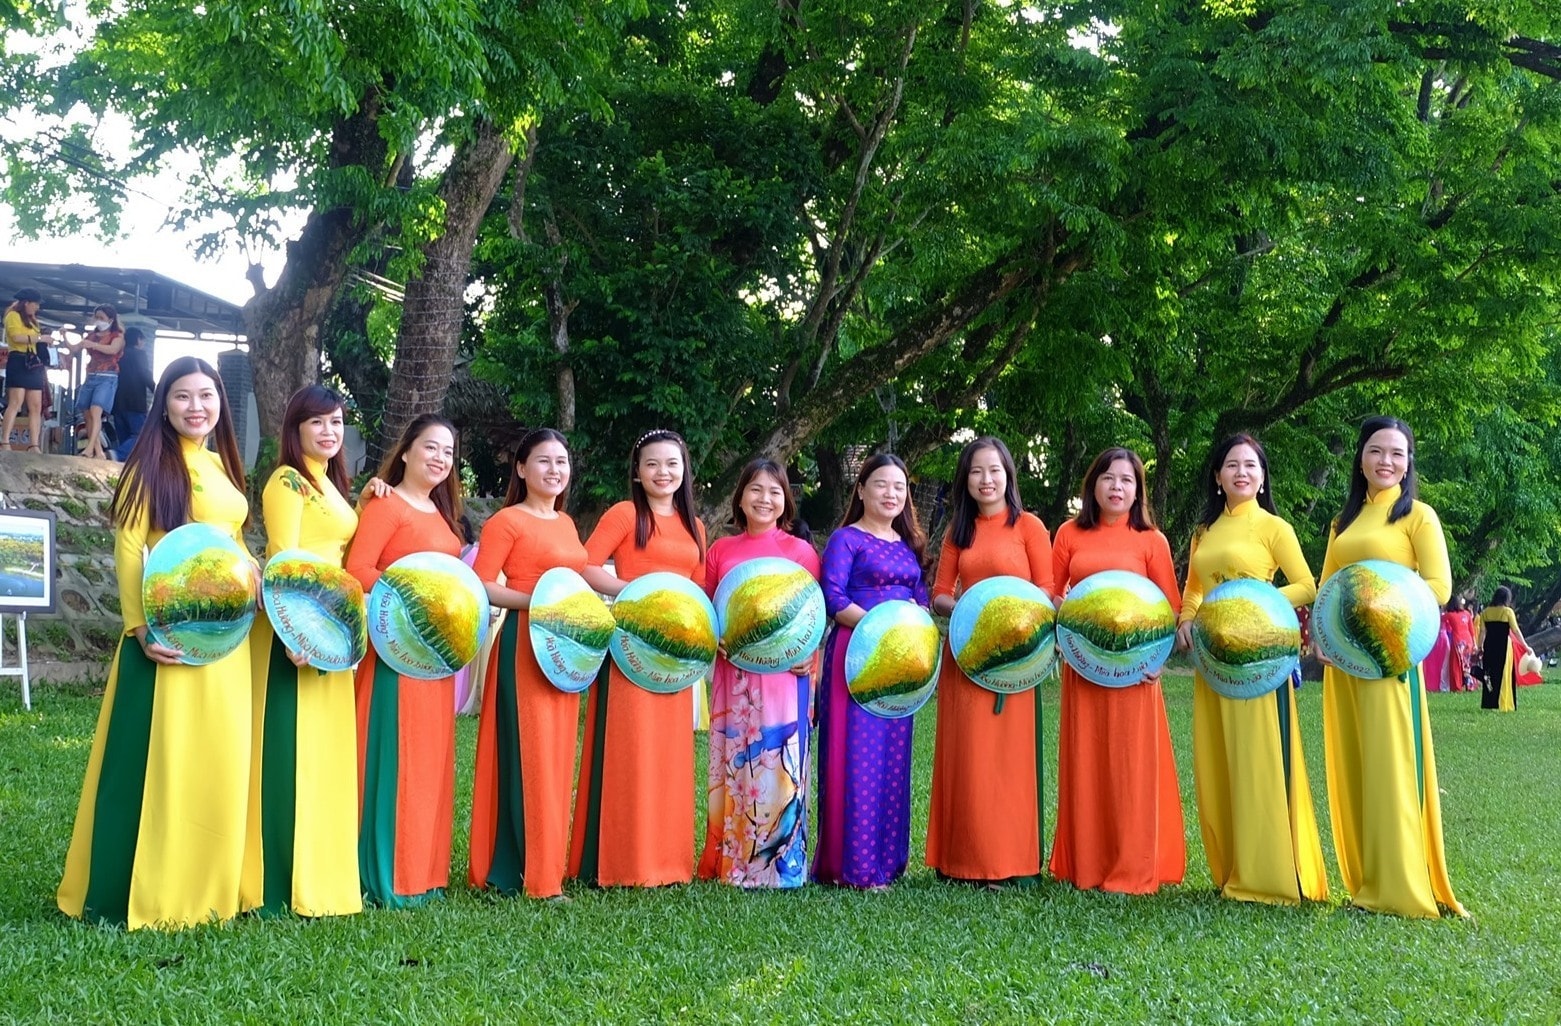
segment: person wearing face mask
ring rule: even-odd
[[[372,904],[393,908],[416,906],[441,896],[448,883],[451,856],[455,773],[454,677],[431,680],[407,679],[379,660],[372,648],[355,673],[360,798],[358,860],[364,898]],[[422,413],[408,424],[365,492],[359,522],[344,565],[368,593],[385,569],[402,557],[417,552],[438,552],[458,559],[463,545],[459,524],[462,502],[457,471],[457,436],[454,426],[442,416]]]
[[[76,397],[76,408],[86,412],[87,440],[83,455],[88,458],[103,459],[109,455],[103,444],[103,421],[106,412],[113,410],[119,378],[120,358],[127,342],[115,307],[106,304],[95,308],[87,331],[73,349],[88,352],[88,365],[85,379]]]
[[[242,463],[221,380],[206,361],[184,356],[168,365],[153,399],[155,424],[143,432],[124,467],[111,507],[116,528],[115,558],[124,631],[111,666],[58,897],[59,908],[71,917],[138,928],[182,928],[230,918],[246,908],[242,889],[252,736],[251,664],[248,638],[224,657],[205,665],[183,665],[180,651],[156,642],[148,631],[141,590],[147,552],[168,532],[187,523],[210,524],[242,544],[248,512]]]
[[[1460,916],[1467,914],[1453,893],[1444,853],[1438,782],[1429,714],[1418,666],[1399,679],[1363,680],[1325,663],[1323,682],[1323,720],[1327,779],[1335,850],[1345,887],[1356,907],[1410,917],[1436,918],[1441,908]],[[1345,505],[1333,522],[1319,584],[1347,565],[1369,559],[1384,559],[1404,565],[1421,575],[1438,603],[1448,602],[1452,582],[1445,537],[1435,510],[1418,500],[1413,435],[1406,423],[1390,416],[1369,417],[1360,428]]]
[[[917,518],[904,462],[893,454],[879,453],[864,461],[842,524],[830,535],[822,559],[821,583],[827,612],[834,623],[825,646],[823,679],[819,691],[818,836],[812,876],[818,883],[880,891],[902,876],[908,863],[910,824],[910,776],[914,718],[884,719],[870,713],[849,696],[844,662],[852,631],[872,607],[889,600],[909,600],[926,606],[928,599],[923,570],[926,540]]]
[[[254,687],[254,735],[248,846],[245,877],[247,903],[270,913],[292,912],[309,917],[352,914],[363,909],[357,859],[357,781],[353,671],[324,672],[308,667],[305,654],[288,649],[263,616],[257,618],[251,641]],[[359,520],[352,504],[344,452],[344,410],[341,396],[317,384],[296,391],[283,413],[279,462],[261,494],[268,556],[300,548],[341,567]]]
[[[565,512],[571,478],[571,460],[565,437],[555,429],[539,428],[526,433],[517,447],[504,506],[484,524],[474,568],[495,607],[509,610],[489,664],[481,701],[471,819],[469,886],[540,898],[560,898],[567,868],[571,810],[580,696],[562,691],[549,682],[532,651],[529,618],[533,590],[544,573],[558,566],[581,572],[588,563],[574,520]]]
[[[1056,878],[1080,888],[1132,894],[1154,893],[1161,885],[1181,883],[1185,870],[1184,823],[1166,710],[1158,672],[1133,687],[1111,688],[1094,685],[1064,663],[1061,669],[1057,821],[1049,872]],[[1177,611],[1181,605],[1168,541],[1155,526],[1144,492],[1144,468],[1138,456],[1129,449],[1114,446],[1098,455],[1084,476],[1080,513],[1057,530],[1053,546],[1053,578],[1061,591],[1104,570],[1125,570],[1151,579]]]
[[[1328,894],[1320,841],[1301,742],[1300,722],[1291,680],[1270,695],[1248,699],[1223,698],[1195,672],[1193,717],[1194,765],[1200,827],[1211,875],[1224,898],[1296,905],[1304,898],[1322,902]],[[1192,538],[1178,633],[1179,648],[1189,648],[1193,621],[1207,593],[1221,583],[1240,578],[1269,581],[1281,570],[1287,582],[1280,592],[1292,607],[1310,604],[1317,587],[1292,527],[1275,513],[1265,451],[1253,436],[1237,433],[1214,447],[1205,470],[1205,509]]]
[[[722,653],[713,672],[708,770],[707,830],[697,875],[745,888],[797,888],[807,881],[807,846],[810,676],[813,672],[812,652],[785,671],[763,673],[735,667]],[[775,556],[796,563],[818,579],[820,559],[810,544],[790,533],[796,514],[785,470],[772,461],[761,457],[742,469],[731,501],[732,519],[741,532],[715,541],[708,554],[705,587],[712,598],[725,575],[745,561]]]
[[[694,872],[694,768],[692,688],[665,695],[636,687],[610,659],[589,692],[577,788],[569,875],[598,887],[648,887],[691,882]],[[658,428],[641,436],[630,453],[631,499],[611,507],[602,517],[586,543],[588,558],[583,577],[598,592],[615,597],[629,581],[653,572],[672,572],[703,586],[705,580],[706,534],[695,512],[693,474],[685,441],[675,432]],[[610,559],[616,572],[604,567]]]
[[[1037,688],[1000,697],[970,681],[945,644],[937,693],[937,717],[926,860],[943,877],[995,886],[1006,881],[1038,882],[1042,854],[1040,707]],[[961,452],[954,479],[951,522],[945,535],[932,594],[932,610],[944,616],[953,613],[956,596],[984,579],[1007,575],[1029,580],[1055,600],[1051,540],[1045,525],[1021,506],[1015,463],[1006,445],[995,437],[979,437]]]

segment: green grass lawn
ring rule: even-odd
[[[997,892],[936,882],[921,862],[933,735],[930,711],[917,724],[912,872],[887,894],[864,894],[813,887],[790,893],[744,893],[709,883],[647,892],[572,891],[572,904],[498,899],[457,888],[437,907],[321,921],[244,919],[172,935],[78,925],[56,912],[54,897],[97,713],[96,698],[43,689],[28,714],[10,690],[0,702],[0,1021],[189,1022],[745,1022],[790,1021],[969,1022],[1561,1022],[1561,682],[1522,691],[1517,715],[1481,714],[1476,695],[1431,695],[1449,862],[1456,891],[1474,915],[1467,921],[1410,921],[1344,910],[1327,827],[1318,684],[1300,693],[1306,748],[1336,900],[1291,910],[1221,901],[1213,893],[1196,828],[1190,760],[1191,678],[1171,673],[1167,691],[1188,819],[1189,867],[1185,885],[1149,898],[1080,893],[1056,884]],[[474,722],[462,722],[454,878],[463,879]],[[1048,683],[1048,786],[1055,787],[1056,689]]]

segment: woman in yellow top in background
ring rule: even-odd
[[[1505,586],[1500,586],[1494,592],[1490,605],[1483,610],[1477,619],[1475,647],[1482,651],[1482,708],[1503,711],[1515,711],[1515,675],[1517,671],[1514,657],[1513,638],[1526,645],[1511,606],[1512,592]]]
[[[250,652],[247,640],[225,657],[200,667],[179,664],[180,653],[148,638],[141,589],[146,550],[174,528],[193,521],[215,525],[240,542],[248,512],[241,461],[221,380],[207,362],[187,356],[170,363],[151,401],[154,420],[140,436],[126,463],[111,507],[117,528],[115,553],[124,631],[107,684],[58,897],[59,907],[69,916],[136,927],[179,927],[230,918],[243,909],[241,894],[251,750]]]
[[[254,754],[250,782],[249,835],[244,881],[246,903],[270,912],[294,911],[305,917],[357,913],[363,908],[357,858],[357,785],[354,671],[324,672],[308,667],[305,654],[288,649],[261,616],[252,637],[254,716]],[[278,466],[266,484],[262,499],[268,558],[290,549],[303,549],[340,567],[357,526],[343,450],[343,400],[327,388],[310,384],[293,395],[283,415]]]
[[[26,448],[30,451],[41,451],[43,390],[48,387],[46,366],[39,355],[39,343],[49,341],[53,335],[42,330],[36,318],[41,302],[41,294],[37,289],[25,288],[18,291],[3,317],[4,343],[7,353],[5,368],[6,386],[6,403],[3,416],[0,420],[0,450],[9,450],[12,430],[24,404],[27,410],[30,443]]]
[[[1466,914],[1453,893],[1445,863],[1437,776],[1429,717],[1418,667],[1398,679],[1364,680],[1327,665],[1324,672],[1323,701],[1326,766],[1335,847],[1343,881],[1355,906],[1405,916],[1435,918],[1441,906],[1460,916]],[[1413,569],[1426,581],[1439,605],[1451,594],[1451,574],[1443,529],[1433,508],[1418,501],[1412,431],[1403,421],[1379,415],[1362,424],[1344,508],[1334,522],[1321,575],[1323,583],[1342,567],[1368,559],[1385,559]]]
[[[1301,743],[1301,733],[1292,683],[1288,680],[1273,694],[1244,700],[1222,697],[1195,673],[1193,718],[1194,766],[1200,826],[1212,878],[1225,898],[1297,905],[1301,899],[1326,900],[1328,892],[1318,830]],[[1207,495],[1201,524],[1193,534],[1178,634],[1180,648],[1191,644],[1191,623],[1208,592],[1221,583],[1240,578],[1269,581],[1282,569],[1287,582],[1280,592],[1292,606],[1305,606],[1315,597],[1316,585],[1292,527],[1275,513],[1265,451],[1251,435],[1237,434],[1221,442],[1211,453],[1205,476]]]

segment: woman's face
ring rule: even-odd
[[[967,489],[982,515],[992,515],[1006,509],[1006,491],[1008,480],[1007,471],[996,448],[981,448],[973,455],[967,482]]]
[[[647,444],[641,448],[636,467],[639,480],[649,498],[661,500],[670,499],[679,489],[683,481],[685,472],[681,446],[672,441],[660,441]]]
[[[768,473],[757,473],[748,483],[739,498],[739,507],[745,515],[748,532],[756,534],[769,530],[777,524],[785,509],[786,490],[784,485]]]
[[[195,372],[174,380],[167,393],[164,415],[180,436],[196,441],[204,441],[220,420],[221,404],[215,381],[205,373]]]
[[[405,478],[414,485],[432,490],[447,478],[454,467],[455,440],[451,431],[441,424],[430,424],[420,432],[402,458],[406,469]]]
[[[874,470],[857,489],[868,515],[887,521],[893,520],[905,507],[908,484],[905,474],[898,466],[887,464]]]
[[[1227,506],[1232,508],[1245,501],[1255,498],[1264,483],[1262,467],[1256,449],[1242,442],[1230,449],[1216,475],[1217,482],[1224,492]]]
[[[523,463],[518,464],[519,473],[526,485],[527,498],[535,497],[553,504],[567,487],[570,480],[571,468],[568,450],[561,442],[549,439],[536,444],[527,454]]]
[[[1410,449],[1408,440],[1403,432],[1395,428],[1385,428],[1375,432],[1367,439],[1362,451],[1360,468],[1372,494],[1391,488],[1401,483],[1409,469]]]
[[[1095,498],[1099,507],[1106,516],[1113,520],[1127,513],[1133,505],[1138,489],[1138,481],[1132,462],[1123,457],[1113,461],[1095,482]]]
[[[341,407],[328,413],[312,416],[301,422],[298,429],[301,448],[306,457],[322,462],[327,462],[341,450],[344,433],[344,419]]]

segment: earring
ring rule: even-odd
[[[1224,491],[1222,486],[1217,484],[1216,487],[1216,491],[1217,495],[1223,495]]]

